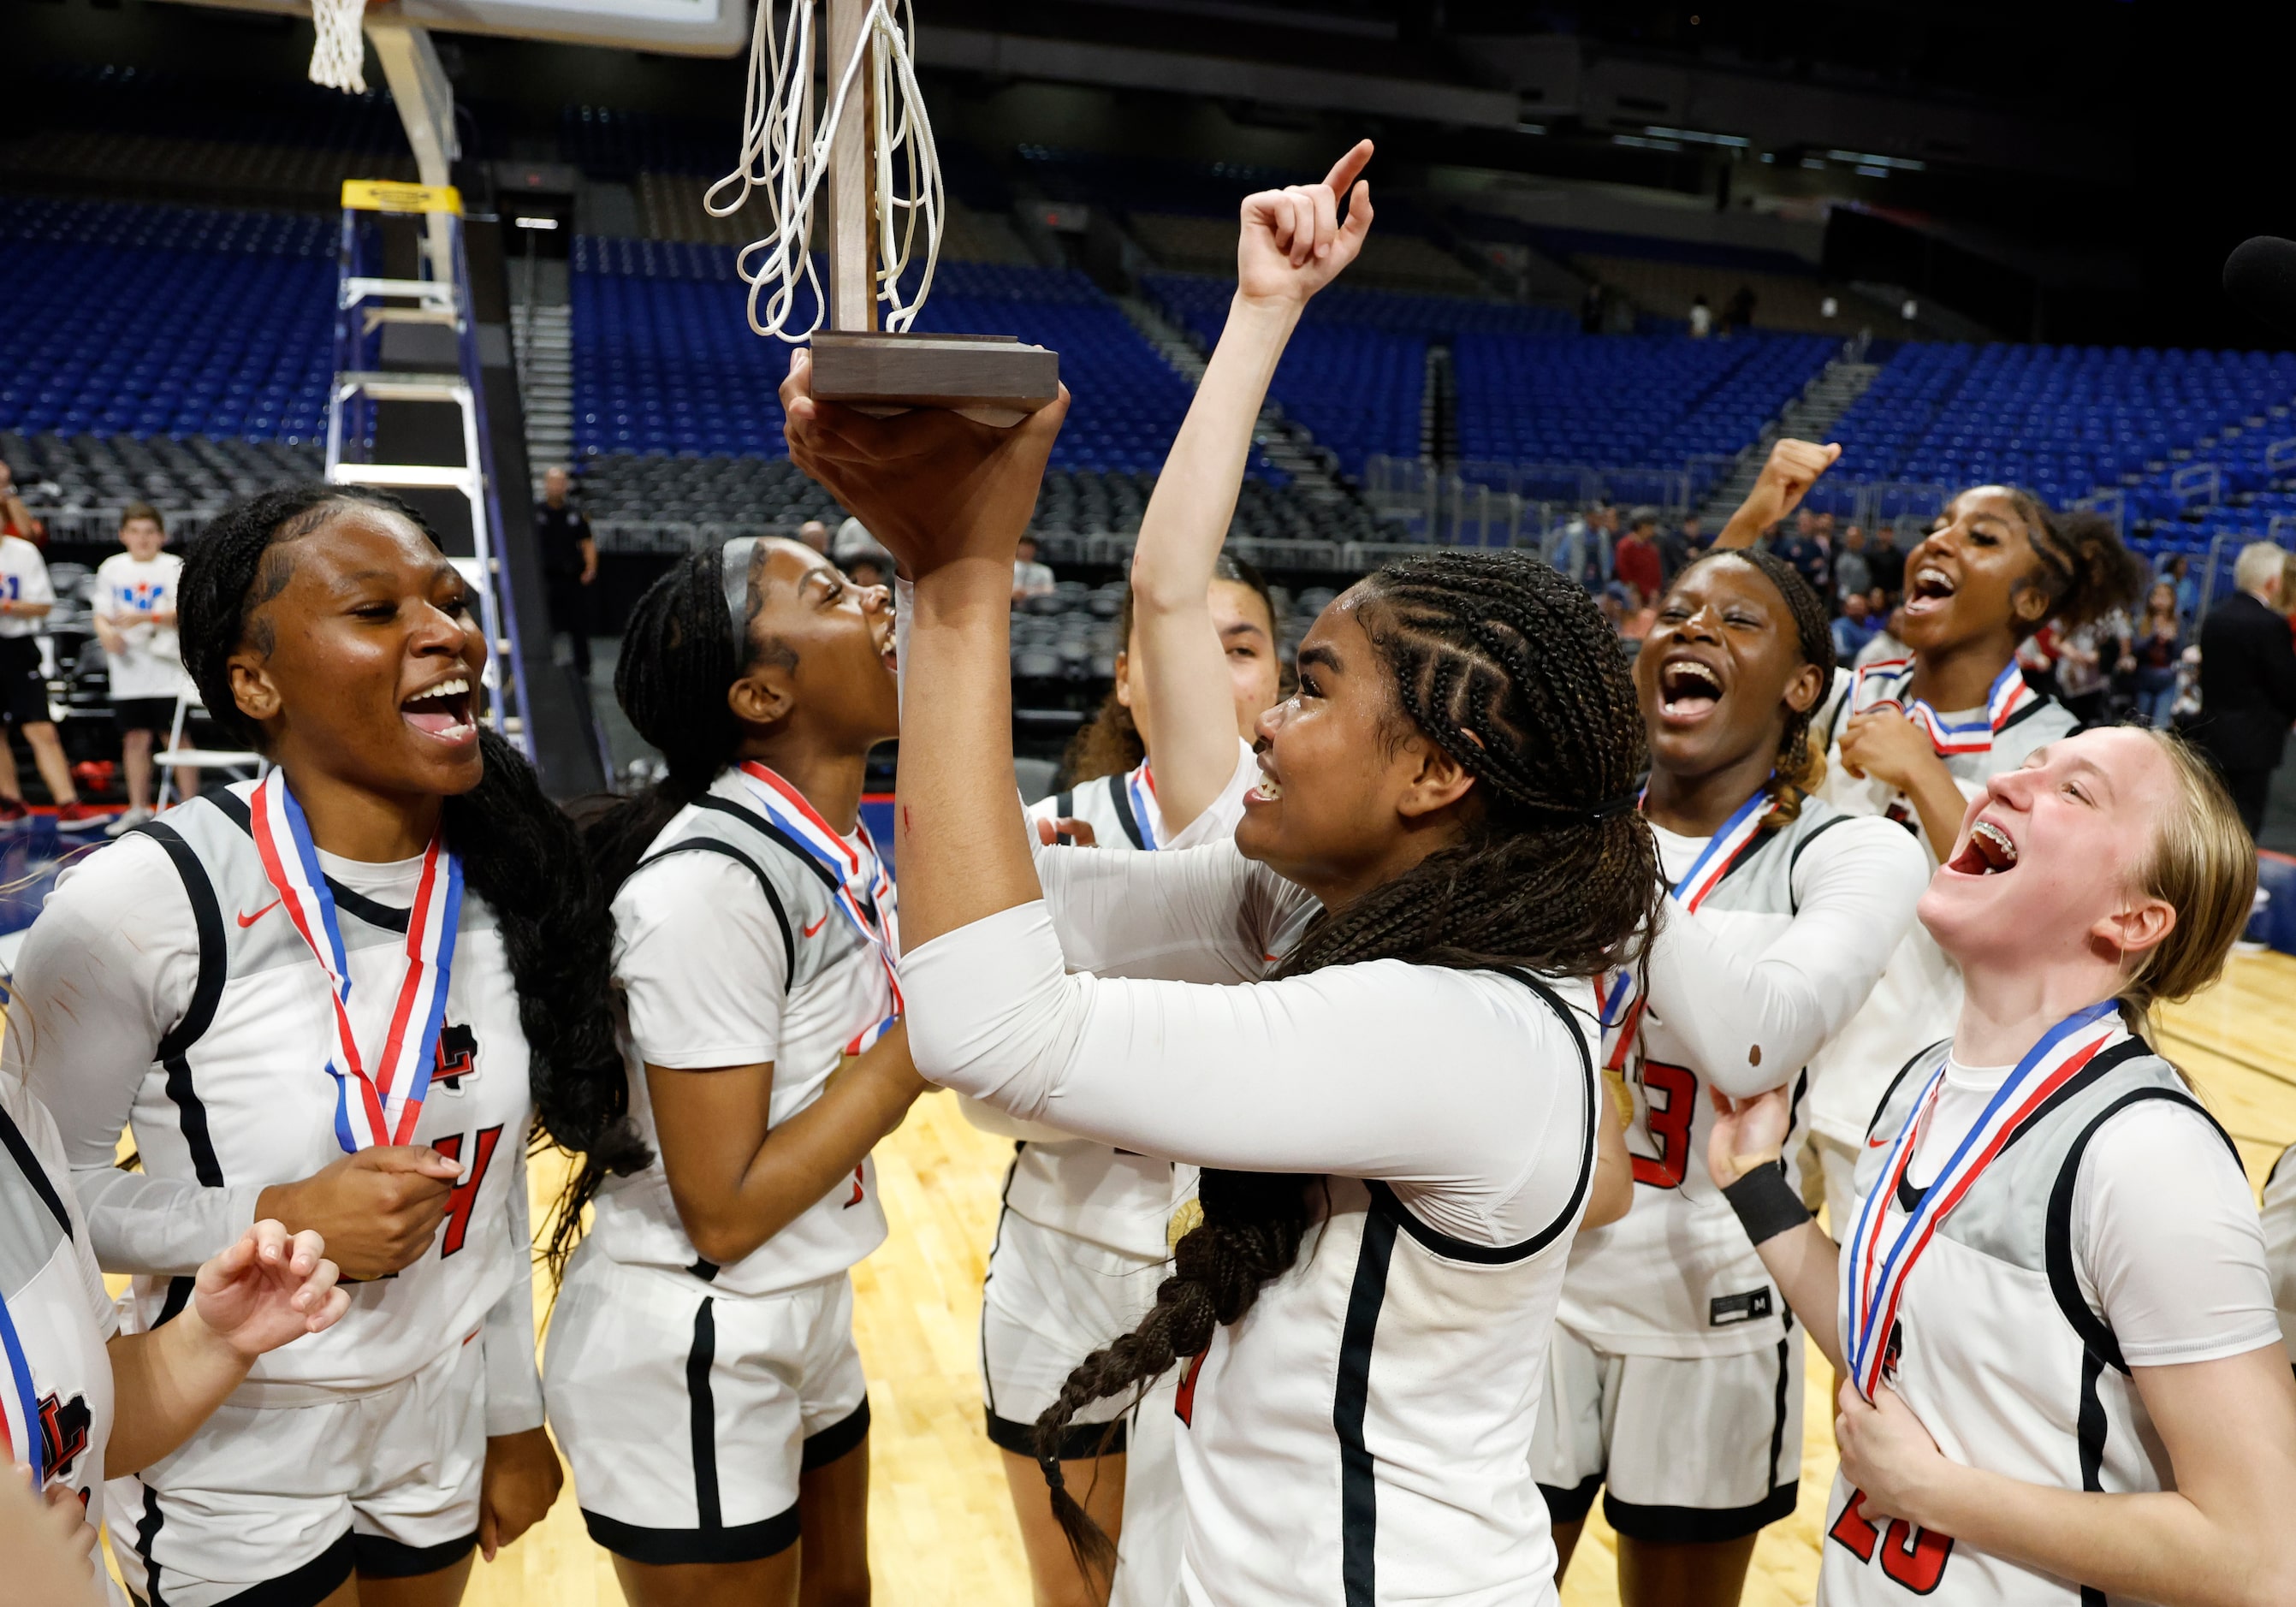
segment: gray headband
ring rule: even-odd
[[[748,664],[750,655],[748,628],[750,584],[758,538],[742,537],[727,542],[721,550],[721,583],[731,624],[737,670]]]

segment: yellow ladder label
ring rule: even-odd
[[[412,183],[369,180],[346,180],[342,185],[341,204],[344,209],[402,213],[443,213],[460,217],[463,211],[458,190],[453,186],[430,186]]]

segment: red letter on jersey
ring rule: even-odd
[[[1829,1537],[1842,1544],[1863,1562],[1870,1563],[1878,1546],[1881,1551],[1882,1570],[1888,1578],[1915,1595],[1929,1595],[1938,1587],[1955,1543],[1953,1537],[1911,1527],[1900,1518],[1889,1522],[1886,1538],[1862,1513],[1863,1492],[1855,1490],[1829,1532]]]
[[[1640,1072],[1644,1095],[1644,1124],[1659,1152],[1655,1159],[1635,1155],[1631,1157],[1635,1182],[1664,1188],[1679,1187],[1685,1177],[1689,1159],[1690,1136],[1698,1098],[1697,1078],[1686,1068],[1645,1060]],[[1661,1107],[1649,1096],[1653,1093],[1664,1095],[1666,1103]]]
[[[1208,1350],[1199,1353],[1188,1361],[1176,1394],[1176,1414],[1185,1426],[1192,1427],[1193,1397],[1199,1374],[1208,1354]]]
[[[476,1154],[466,1180],[456,1185],[450,1195],[440,1251],[442,1259],[456,1253],[463,1246],[476,1200],[503,1130],[500,1125],[478,1130]],[[431,1146],[448,1160],[460,1160],[463,1135],[456,1134],[438,1141]]]

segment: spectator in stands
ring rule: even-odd
[[[1874,587],[1872,570],[1866,553],[1866,542],[1865,529],[1852,523],[1844,529],[1840,548],[1833,555],[1833,577],[1837,605],[1846,609],[1849,599],[1854,595],[1861,599]]]
[[[1631,609],[1654,601],[1664,587],[1663,563],[1656,538],[1659,516],[1656,508],[1644,507],[1634,511],[1626,533],[1617,541],[1611,570],[1616,579],[1632,589]]]
[[[2288,618],[2281,611],[2285,564],[2282,548],[2260,540],[2243,548],[2234,565],[2235,594],[2212,610],[2200,627],[2202,712],[2192,734],[2215,760],[2252,836],[2260,832],[2272,775],[2281,762],[2291,722],[2296,720],[2296,643],[2292,643]]]
[[[824,521],[817,519],[808,519],[801,524],[797,534],[798,540],[816,553],[826,557],[830,552],[830,531]]]
[[[1013,565],[1013,603],[1016,608],[1032,597],[1049,594],[1056,588],[1051,567],[1037,560],[1037,545],[1033,536],[1024,535],[1020,539]]]
[[[128,808],[106,831],[116,837],[152,816],[154,743],[172,732],[178,698],[190,685],[183,666],[176,627],[176,608],[182,558],[161,550],[167,538],[160,513],[140,502],[124,510],[118,537],[125,551],[107,558],[96,571],[93,609],[94,627],[107,660],[109,693],[120,737]]]
[[[13,485],[12,470],[4,461],[0,461],[0,536],[16,537],[44,549],[46,544],[46,531],[44,522],[34,517]]]
[[[1673,579],[1696,554],[1693,545],[1698,521],[1693,514],[1684,521],[1680,528],[1671,530],[1662,530],[1656,536],[1665,585],[1670,585]]]
[[[2106,664],[2119,658],[2110,620],[2091,621],[2057,635],[2055,667],[2058,697],[2070,713],[2084,726],[2100,724],[2104,715],[2109,689]]]
[[[1851,664],[1878,633],[1880,627],[1869,611],[1867,598],[1863,593],[1850,592],[1841,601],[1841,612],[1832,623],[1832,634],[1838,663]]]
[[[1878,661],[1908,659],[1911,651],[1901,636],[1903,611],[1900,605],[1891,609],[1884,619],[1881,628],[1858,652],[1851,668],[1859,668]]]
[[[2143,723],[2161,731],[2170,728],[2179,681],[2178,669],[2184,645],[2175,582],[2164,577],[2155,581],[2148,595],[2144,614],[2129,644],[2125,667],[2133,674],[2136,716]]]
[[[1724,316],[1725,333],[1741,332],[1751,328],[1758,297],[1751,285],[1742,284],[1727,303]]]
[[[1819,537],[1816,518],[1806,506],[1795,513],[1793,533],[1775,543],[1775,554],[1792,565],[1821,599],[1831,594],[1828,554]]]
[[[892,586],[894,564],[890,555],[857,519],[849,517],[839,526],[832,548],[832,560],[857,586]]]
[[[2169,561],[2166,572],[2174,584],[2178,617],[2188,627],[2194,623],[2199,597],[2197,580],[2192,576],[2189,557],[2180,554]]]
[[[594,624],[590,594],[599,569],[595,541],[584,515],[569,502],[570,474],[564,466],[553,465],[545,472],[543,505],[537,511],[537,533],[552,629],[567,633],[571,641],[573,668],[586,682],[592,669],[590,635]]]
[[[1683,554],[1682,568],[1705,554],[1711,545],[1713,538],[1703,532],[1702,518],[1694,512],[1685,517],[1680,525],[1679,541]]]
[[[1582,333],[1592,334],[1603,332],[1604,325],[1605,302],[1605,288],[1600,281],[1589,281],[1582,299],[1579,321]]]
[[[1866,557],[1873,586],[1883,593],[1887,605],[1893,608],[1902,601],[1906,560],[1905,553],[1898,546],[1898,535],[1894,521],[1877,523]]]
[[[106,813],[79,801],[49,706],[47,678],[37,635],[56,599],[44,556],[30,542],[9,534],[0,537],[0,716],[17,727],[30,748],[37,770],[56,804],[56,830],[69,833],[89,832],[102,824]],[[23,800],[13,756],[0,737],[0,830],[23,824],[31,814]]]
[[[2032,691],[2041,695],[2062,701],[2056,673],[2059,651],[2058,628],[2055,620],[2050,620],[2018,646],[2016,656],[2022,677]]]
[[[1708,338],[1712,331],[1713,313],[1706,296],[1702,292],[1695,295],[1688,316],[1688,333],[1691,338],[1702,340]]]

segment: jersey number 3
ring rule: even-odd
[[[1641,1066],[1644,1126],[1658,1151],[1656,1157],[1631,1156],[1633,1178],[1636,1183],[1663,1188],[1678,1188],[1684,1181],[1689,1160],[1691,1131],[1696,1111],[1698,1086],[1695,1075],[1685,1067],[1645,1060]],[[1662,1106],[1652,1097],[1663,1096]]]
[[[1901,1519],[1890,1520],[1885,1534],[1863,1514],[1863,1492],[1855,1489],[1829,1532],[1829,1538],[1843,1545],[1864,1562],[1871,1562],[1878,1547],[1881,1552],[1883,1573],[1912,1594],[1925,1595],[1937,1590],[1955,1544],[1953,1537],[1913,1527]]]
[[[440,1245],[441,1259],[456,1254],[463,1247],[475,1202],[500,1138],[503,1128],[498,1125],[476,1131],[476,1149],[466,1180],[457,1185],[450,1193]],[[448,1160],[460,1160],[464,1135],[456,1134],[436,1140],[431,1146]]]

